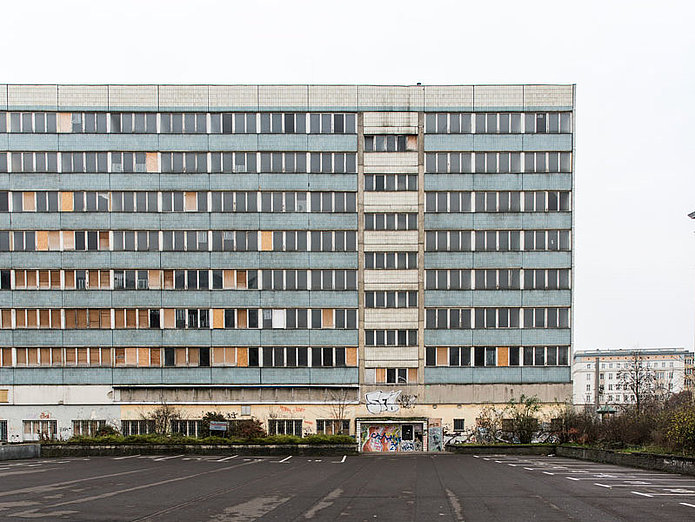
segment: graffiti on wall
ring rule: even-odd
[[[399,407],[398,400],[401,393],[401,390],[389,392],[384,392],[377,390],[365,394],[365,402],[367,410],[372,414],[376,414],[388,412],[392,413],[399,411]]]
[[[396,452],[400,451],[401,441],[401,429],[400,425],[369,425],[362,427],[361,434],[361,448],[363,452]]]

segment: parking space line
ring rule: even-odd
[[[333,463],[340,464],[344,463],[346,460],[346,455],[343,455],[342,460],[341,460],[337,462],[333,462]]]
[[[693,504],[682,502],[680,502],[680,504],[688,507],[695,508],[695,505]]]
[[[636,495],[639,495],[651,498],[653,498],[653,495],[645,493],[634,491],[630,492]]]
[[[279,461],[276,462],[282,463],[286,462],[292,458],[292,456],[291,455]]]
[[[135,454],[137,455],[131,455],[118,457],[114,457],[113,460],[122,460],[140,457],[140,454]]]
[[[185,456],[183,455],[185,454],[181,454],[179,455],[169,456],[167,457],[155,458],[154,461],[158,462],[177,458]]]
[[[238,457],[238,455],[232,455],[234,456],[230,456],[226,457],[216,460],[216,462],[222,462],[230,460]]]

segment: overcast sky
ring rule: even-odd
[[[3,1],[0,40],[2,55],[0,82],[15,83],[355,83],[386,84],[577,83],[575,295],[575,349],[662,346],[693,347],[695,308],[695,222],[686,216],[695,209],[695,103],[695,9],[692,2],[594,1],[403,1],[185,1]]]

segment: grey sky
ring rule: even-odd
[[[691,2],[589,1],[578,2],[408,1],[293,2],[171,1],[6,1],[1,8],[2,82],[17,83],[372,83],[376,84],[577,83],[575,348],[648,346],[693,346],[693,320],[695,316],[695,222],[686,217],[695,207],[693,166],[695,77],[695,8]]]

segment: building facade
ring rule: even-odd
[[[684,348],[650,348],[578,351],[574,353],[573,375],[574,405],[589,405],[599,407],[603,405],[629,405],[635,403],[635,396],[629,385],[632,375],[641,366],[641,373],[646,376],[645,385],[656,392],[668,395],[691,389],[689,376],[692,366],[693,353]]]
[[[483,404],[500,404],[526,393],[550,404],[571,397],[574,85],[396,86],[340,86],[0,85],[0,421],[6,441],[89,433],[106,423],[130,433],[147,432],[150,412],[166,403],[182,414],[175,430],[196,434],[202,414],[217,410],[237,419],[257,418],[270,433],[351,433],[365,451],[438,449],[444,436],[472,428]]]

